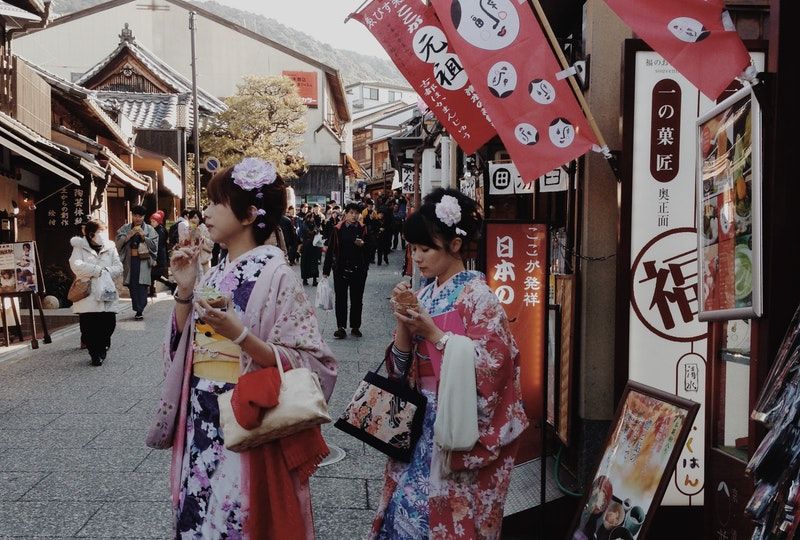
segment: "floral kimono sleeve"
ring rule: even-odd
[[[309,368],[318,374],[326,398],[330,398],[336,378],[337,363],[328,346],[322,339],[316,314],[298,279],[287,265],[282,265],[277,269],[269,295],[262,312],[262,329],[266,335],[259,336],[274,346],[279,353],[285,369],[304,367]],[[274,325],[264,327],[264,321],[274,321]]]
[[[456,306],[460,313],[466,329],[466,335],[475,343],[476,361],[476,381],[478,396],[478,416],[479,438],[472,451],[451,452],[451,470],[478,469],[497,459],[503,447],[514,441],[528,424],[522,405],[519,389],[518,349],[510,331],[505,313],[494,293],[481,281],[467,285]]]

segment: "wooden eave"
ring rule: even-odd
[[[179,93],[178,89],[167,85],[137,58],[133,55],[126,48],[121,50],[117,57],[112,60],[105,66],[99,72],[83,83],[83,86],[92,90],[108,90],[102,87],[111,79],[117,76],[126,64],[132,65],[137,73],[146,79],[163,93],[170,94]]]

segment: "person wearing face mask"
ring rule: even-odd
[[[146,210],[141,206],[135,206],[131,209],[132,219],[131,223],[125,224],[116,233],[116,247],[121,256],[124,272],[123,283],[129,288],[132,306],[135,313],[135,320],[142,320],[144,310],[147,304],[148,295],[151,279],[151,265],[155,265],[155,258],[157,254],[159,237],[155,229],[145,221]]]
[[[77,279],[94,281],[104,272],[108,272],[113,280],[123,273],[122,264],[114,242],[104,239],[103,234],[106,230],[106,225],[93,219],[85,224],[83,236],[72,237],[71,244],[73,249],[69,262],[71,268]],[[90,355],[92,365],[100,366],[106,358],[116,324],[117,302],[102,302],[97,300],[92,293],[85,298],[72,304],[72,311],[78,315],[82,341],[85,345]]]

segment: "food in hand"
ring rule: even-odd
[[[405,314],[408,310],[418,310],[418,299],[412,290],[404,290],[394,296],[393,301],[398,311]]]
[[[221,292],[214,288],[210,287],[205,287],[199,292],[199,297],[201,298],[213,308],[219,309],[227,307],[228,300]]]

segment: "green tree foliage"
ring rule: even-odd
[[[223,166],[233,165],[245,157],[259,157],[274,162],[280,174],[290,179],[305,167],[299,151],[306,128],[305,116],[306,108],[298,94],[295,84],[286,77],[248,76],[238,85],[236,94],[226,99],[228,110],[218,115],[201,133],[200,147],[204,155],[212,155],[221,160]]]

